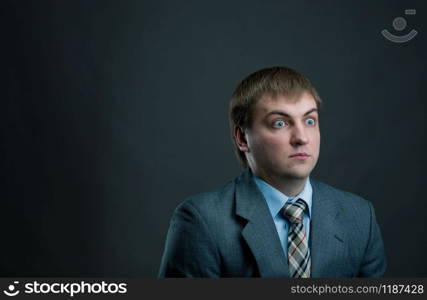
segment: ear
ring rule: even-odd
[[[245,134],[242,128],[236,125],[234,125],[233,130],[233,136],[236,144],[240,151],[245,152],[249,152],[249,149],[245,135]]]

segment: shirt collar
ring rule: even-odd
[[[308,177],[306,181],[303,190],[296,196],[291,198],[287,196],[263,180],[257,177],[252,173],[253,178],[260,191],[261,191],[266,201],[269,208],[271,214],[274,219],[284,205],[288,202],[293,203],[300,198],[304,200],[307,204],[307,214],[310,219],[311,214],[312,198],[313,191],[311,183]]]

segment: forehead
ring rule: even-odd
[[[302,116],[308,111],[314,108],[317,108],[316,102],[311,94],[307,92],[303,92],[296,95],[280,95],[274,96],[266,95],[261,98],[256,104],[254,108],[254,117],[261,117],[273,111],[282,111],[291,116],[297,117]]]

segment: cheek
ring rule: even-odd
[[[285,138],[277,135],[266,135],[259,137],[255,140],[254,141],[256,145],[255,149],[259,151],[260,154],[264,153],[268,153],[269,156],[273,155],[282,151],[285,149]]]
[[[320,148],[320,134],[319,132],[315,132],[312,136],[311,141],[313,142],[311,142],[313,149],[313,150],[317,150],[317,154],[319,152]]]

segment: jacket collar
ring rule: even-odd
[[[341,257],[345,254],[345,235],[342,230],[346,223],[341,221],[340,208],[340,199],[336,197],[336,193],[332,193],[332,188],[326,185],[316,181],[312,181],[313,191],[312,216],[311,220],[310,235],[312,271],[311,277],[331,277],[334,272],[333,269],[338,267],[334,262],[339,261]]]
[[[262,194],[257,187],[251,176],[249,168],[237,179],[236,188],[236,214],[248,221],[242,231],[242,235],[252,252],[258,265],[261,277],[289,277],[287,258],[283,252],[277,232],[267,204]]]
[[[265,199],[253,180],[251,175],[251,171],[247,168],[236,181],[236,190],[235,194],[236,206],[236,214],[248,221],[242,231],[242,235],[253,254],[257,263],[261,277],[289,277],[289,269],[286,255],[284,254],[276,228]],[[335,254],[340,254],[344,239],[337,223],[337,218],[339,215],[339,206],[338,199],[335,199],[326,186],[314,180],[311,181],[313,189],[310,236],[312,268],[312,277],[326,277],[328,270],[328,258]]]

